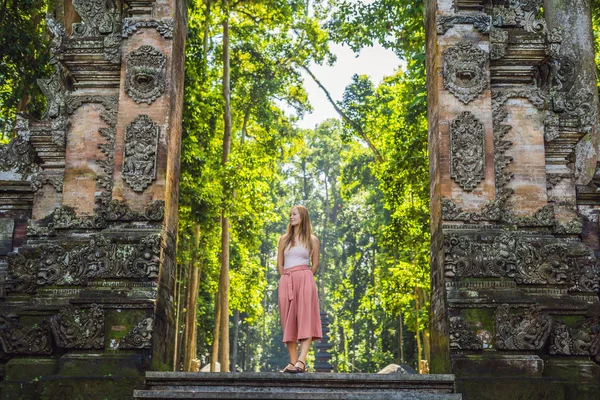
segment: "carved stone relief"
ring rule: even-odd
[[[143,192],[152,182],[156,177],[156,166],[159,131],[159,126],[146,115],[141,115],[125,128],[125,147],[123,163],[123,178],[135,192]]]
[[[62,81],[60,66],[56,66],[56,70],[50,78],[46,79],[38,79],[37,83],[47,100],[47,104],[46,109],[42,118],[45,119],[51,119],[63,116],[66,114],[65,105],[65,85]]]
[[[134,211],[128,206],[126,202],[119,200],[112,200],[109,204],[106,218],[109,221],[162,221],[164,218],[164,212],[165,202],[162,200],[153,201],[146,206],[144,213],[139,213]]]
[[[565,285],[569,290],[591,292],[599,285],[600,281],[598,262],[582,243],[562,242],[549,236],[545,241],[513,232],[505,232],[484,240],[477,240],[471,236],[446,233],[444,239],[445,272],[447,278],[472,277],[488,278],[507,277],[520,284],[544,284]]]
[[[120,31],[121,27],[120,16],[112,0],[72,0],[72,6],[82,19],[82,23],[74,23],[72,26],[72,38],[103,37],[104,56],[106,60],[118,65],[121,59],[120,49],[121,39]],[[74,43],[69,44],[73,45],[78,46]]]
[[[166,83],[166,56],[157,49],[147,44],[128,54],[126,58],[126,66],[125,89],[126,93],[137,103],[144,103],[150,104],[164,93]]]
[[[449,332],[450,346],[451,349],[464,350],[483,350],[483,343],[481,338],[475,334],[467,324],[459,317],[450,317],[450,328]]]
[[[148,204],[143,212],[139,212],[133,211],[123,200],[112,200],[103,207],[97,207],[96,214],[89,216],[78,216],[74,208],[66,206],[57,208],[50,214],[46,216],[37,222],[33,220],[28,220],[27,233],[28,236],[55,236],[57,230],[64,229],[99,229],[106,228],[109,222],[123,222],[136,221],[161,222],[164,218],[164,210],[165,202],[162,200],[157,200]]]
[[[138,29],[145,28],[155,28],[160,35],[167,39],[172,39],[173,35],[174,23],[172,19],[154,20],[144,20],[128,18],[123,19],[121,32],[124,39],[131,35],[135,33]]]
[[[28,120],[18,116],[15,129],[18,135],[5,145],[0,145],[0,171],[11,171],[27,175],[38,171],[39,167],[35,162],[35,152],[29,141],[30,135],[29,124]]]
[[[64,181],[63,176],[52,175],[46,174],[37,173],[32,175],[31,182],[32,189],[35,193],[44,186],[42,185],[48,184],[52,185],[57,192],[62,192]]]
[[[556,321],[551,332],[549,354],[567,355],[590,356],[595,357],[596,361],[600,363],[600,321],[596,318],[587,318],[578,329],[567,326],[563,321]]]
[[[501,350],[538,350],[543,347],[550,334],[552,323],[552,319],[538,308],[532,307],[521,313],[512,313],[509,305],[503,304],[496,310],[495,317],[496,347]]]
[[[102,349],[104,346],[104,310],[94,303],[87,312],[86,311],[70,305],[60,310],[60,313],[51,317],[50,322],[55,341],[59,347],[73,349]]]
[[[446,221],[462,221],[471,223],[475,223],[483,221],[499,221],[502,217],[502,204],[498,201],[494,200],[490,201],[484,206],[480,212],[465,212],[449,199],[442,199],[442,219]]]
[[[38,285],[87,285],[90,279],[103,278],[125,278],[152,279],[157,277],[158,273],[161,237],[157,235],[151,235],[141,238],[137,244],[119,244],[111,243],[105,236],[97,235],[87,244],[66,247],[53,244],[46,244],[24,254],[24,252],[9,254],[8,269],[11,280],[8,285],[11,291],[35,292]]]
[[[505,56],[508,43],[508,31],[500,29],[490,29],[490,57],[493,61],[501,58]]]
[[[535,18],[539,15],[542,4],[542,0],[501,0],[494,5],[492,12],[492,25],[499,27],[506,27],[521,28],[528,32],[535,33],[545,32],[546,27],[545,20]]]
[[[0,344],[2,352],[6,354],[17,355],[51,354],[53,350],[49,329],[46,327],[47,320],[40,326],[34,325],[30,327],[26,327],[20,324],[18,315],[13,314],[4,316],[0,316]]]
[[[119,348],[125,349],[140,348],[150,348],[151,344],[153,328],[154,321],[152,316],[147,316],[137,324],[135,328],[124,337],[119,343]]]
[[[482,33],[488,33],[490,28],[491,20],[489,15],[482,13],[471,13],[469,14],[462,14],[438,16],[436,23],[437,27],[437,33],[441,35],[445,34],[448,29],[458,24],[471,24]]]
[[[450,130],[450,170],[451,176],[462,189],[466,191],[472,191],[484,178],[485,157],[484,146],[484,131],[483,124],[475,118],[473,114],[469,112],[463,112],[451,123]]]
[[[471,43],[466,41],[461,42],[445,51],[443,67],[444,87],[465,104],[467,104],[479,96],[488,85],[487,75],[485,70],[486,56],[485,52]]]

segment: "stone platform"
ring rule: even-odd
[[[135,399],[246,399],[301,400],[305,399],[316,400],[339,400],[343,399],[354,400],[426,400],[460,400],[463,396],[454,393],[454,375],[354,374],[307,373],[294,375],[274,372],[250,373],[195,373],[173,372],[146,372],[146,390],[137,390],[134,395]]]

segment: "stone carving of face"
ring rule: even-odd
[[[166,72],[165,68],[166,62],[166,56],[154,47],[145,45],[127,55],[126,74],[125,90],[130,97],[139,104],[143,102],[150,104],[164,93]]]
[[[443,72],[444,82],[444,86],[455,96],[461,101],[466,104],[478,97],[483,90],[487,87],[487,76],[485,72],[485,52],[472,44],[468,42],[460,42],[455,46],[448,49],[444,54]]]

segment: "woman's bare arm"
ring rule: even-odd
[[[312,250],[312,260],[311,270],[313,274],[314,275],[315,275],[319,268],[320,252],[320,245],[319,241],[317,237],[313,235],[311,239],[312,243],[311,242]]]
[[[283,264],[284,266],[284,250],[283,248],[284,244],[282,238],[279,239],[278,247],[277,262],[277,266],[278,272],[280,276],[283,275],[284,271]]]

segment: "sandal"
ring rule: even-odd
[[[300,360],[298,360],[295,364],[302,363],[303,367],[302,368],[295,365],[294,364],[294,369],[289,370],[290,373],[302,373],[306,372],[306,363]]]
[[[295,368],[297,368],[291,362],[283,369],[279,371],[282,373],[290,373],[295,372]]]

